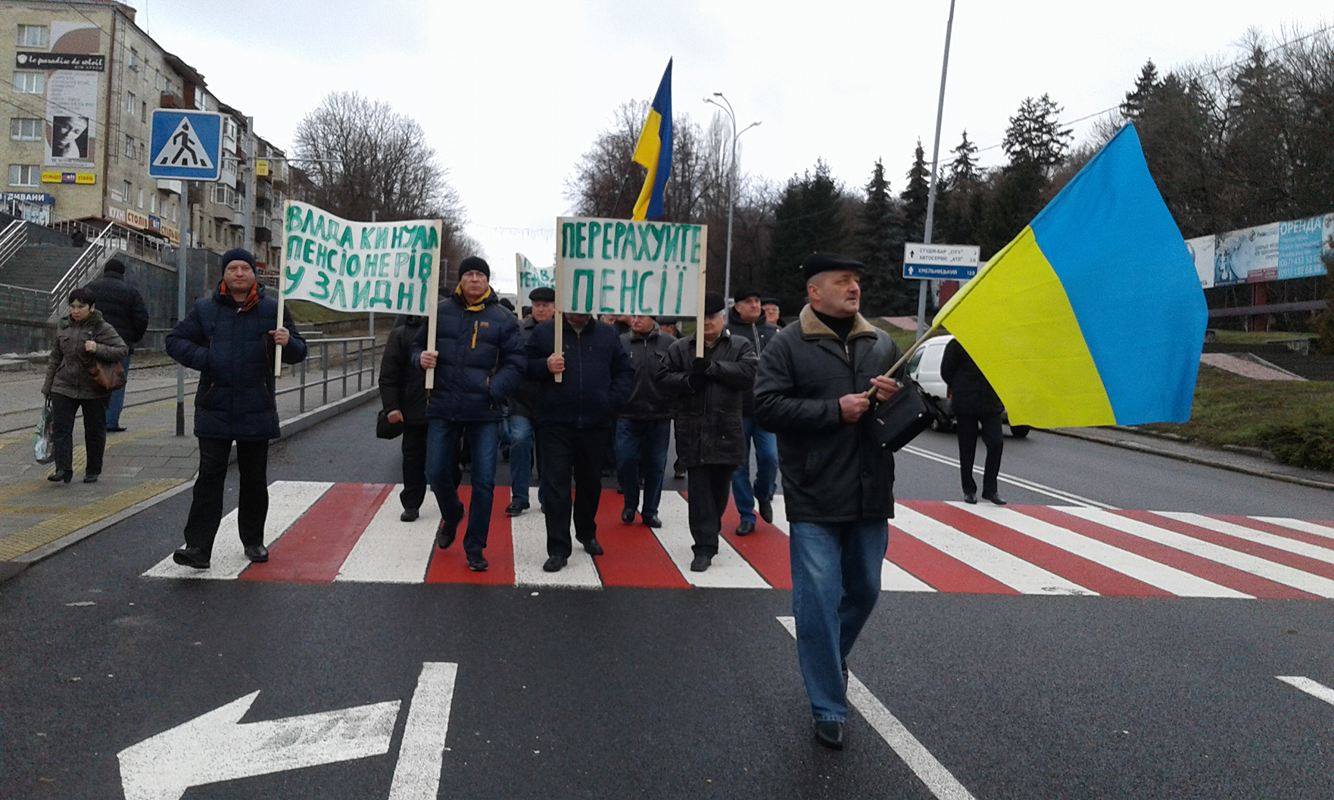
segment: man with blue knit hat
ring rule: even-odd
[[[436,546],[444,550],[452,544],[465,510],[457,495],[460,476],[456,455],[460,439],[466,437],[471,459],[471,494],[464,548],[470,570],[481,572],[490,566],[483,555],[488,539],[501,425],[509,397],[519,388],[524,366],[518,322],[514,315],[500,304],[489,284],[490,270],[486,260],[474,255],[460,261],[458,283],[453,294],[438,304],[436,349],[427,349],[427,329],[420,330],[414,346],[415,357],[422,369],[436,369],[427,410],[427,479],[441,509],[442,519],[436,533]]]
[[[761,354],[755,397],[756,421],[777,434],[790,546],[798,660],[811,705],[817,743],[841,751],[846,713],[847,659],[880,594],[881,570],[886,556],[888,521],[894,514],[894,463],[892,453],[879,445],[870,430],[872,401],[885,402],[897,392],[899,383],[883,375],[898,361],[900,353],[890,336],[859,315],[862,263],[841,256],[815,253],[802,262],[808,300],[797,320],[780,331]]]
[[[184,535],[186,543],[172,555],[176,564],[207,570],[222,514],[223,495],[232,446],[235,441],[240,478],[238,528],[245,555],[252,562],[261,563],[269,560],[264,538],[268,504],[267,458],[269,441],[279,437],[279,422],[276,408],[274,366],[275,345],[280,347],[283,363],[294,364],[304,360],[307,348],[286,311],[280,323],[277,300],[266,296],[257,279],[255,257],[248,251],[238,248],[223,254],[224,275],[215,293],[196,302],[183,320],[179,321],[166,338],[167,353],[180,364],[200,372],[193,423],[199,447],[200,465]]]

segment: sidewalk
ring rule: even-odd
[[[109,434],[103,472],[97,484],[81,484],[86,455],[82,442],[82,419],[75,421],[74,481],[68,485],[45,480],[54,468],[33,462],[33,428],[40,413],[40,376],[14,375],[0,385],[0,395],[11,410],[4,415],[11,421],[30,419],[21,430],[0,434],[0,581],[35,560],[138,511],[140,506],[167,492],[183,491],[194,478],[198,464],[198,448],[192,433],[194,388],[189,385],[186,396],[186,437],[175,437],[174,372],[168,381],[164,369],[131,370],[130,390],[153,388],[160,397],[169,384],[171,396],[126,407],[122,414],[123,433]],[[375,397],[374,376],[366,374],[359,392],[355,376],[350,377],[345,398],[341,379],[329,383],[329,406],[319,406],[324,397],[319,387],[308,390],[305,414],[301,413],[298,391],[277,397],[285,437],[327,416]],[[298,385],[295,375],[288,369],[279,383],[279,389]],[[27,385],[36,379],[38,392]],[[193,382],[196,373],[187,373],[187,379]]]
[[[1237,472],[1334,491],[1334,474],[1290,466],[1255,455],[1206,447],[1157,435],[1148,434],[1127,428],[1065,428],[1048,430],[1055,434]]]

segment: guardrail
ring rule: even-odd
[[[22,218],[11,221],[0,233],[0,266],[6,264],[27,242],[26,222]]]
[[[145,260],[174,266],[176,248],[165,240],[145,234],[112,221],[108,226],[112,232],[108,238],[111,247]],[[80,220],[62,220],[48,225],[50,229],[69,235],[79,232],[87,239],[99,237],[106,229],[93,226]]]
[[[84,250],[50,292],[49,313],[53,315],[57,313],[65,297],[75,288],[83,284],[92,271],[105,263],[108,257],[109,234],[114,228],[114,224],[108,224]]]
[[[349,382],[355,378],[357,391],[362,391],[366,383],[374,384],[378,373],[376,353],[384,347],[376,343],[374,336],[359,337],[307,339],[308,357],[296,366],[299,385],[277,390],[276,395],[299,392],[299,413],[305,413],[307,404],[306,392],[314,387],[320,387],[321,405],[329,404],[329,384],[341,381],[343,398],[349,395]],[[308,379],[308,366],[312,360],[310,351],[319,347],[320,377]],[[341,374],[330,376],[330,347],[336,348]],[[349,370],[354,360],[356,365],[356,370]],[[351,346],[356,346],[353,353]]]

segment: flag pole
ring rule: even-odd
[[[554,322],[553,354],[563,354],[563,309],[565,297],[563,276],[564,270],[560,251],[558,251],[554,267],[556,306]],[[553,374],[553,381],[558,384],[563,383],[563,373]],[[558,231],[558,244],[559,242],[559,229]]]
[[[931,326],[913,343],[891,367],[881,377],[891,378],[911,357],[920,347],[938,331],[940,327],[939,323],[933,322]],[[866,397],[870,399],[874,397],[877,390],[873,387],[867,391]]]
[[[700,269],[698,278],[697,297],[696,329],[695,358],[702,358],[704,354],[704,339],[703,326],[705,314],[705,304],[707,268],[707,225],[701,227],[701,236],[703,243],[701,250]]]
[[[284,249],[286,245],[285,236],[280,233],[280,239],[281,245],[276,259],[278,299],[276,322],[275,327],[284,327],[285,292],[284,290],[285,278],[282,265]],[[275,379],[280,378],[282,373],[282,363],[281,359],[282,345],[275,344],[275,352],[274,375]],[[290,200],[284,200],[281,223],[284,230]]]

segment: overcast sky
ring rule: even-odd
[[[482,244],[499,289],[512,290],[515,250],[542,264],[552,260],[554,217],[569,211],[563,188],[579,157],[625,99],[651,99],[668,58],[674,57],[673,111],[705,124],[713,110],[702,98],[723,91],[737,110],[739,125],[763,121],[741,139],[741,169],[780,182],[824,159],[849,189],[865,184],[876,157],[884,157],[893,192],[900,190],[918,138],[930,153],[949,0],[793,3],[676,0],[560,2],[381,0],[372,3],[337,0],[128,0],[140,13],[139,21],[160,44],[201,70],[216,96],[255,118],[259,134],[287,147],[301,118],[331,90],[356,90],[419,119],[467,208],[470,234]],[[1198,60],[1238,58],[1235,45],[1252,26],[1281,40],[1334,23],[1328,0],[1219,0],[1208,4],[1151,0],[1127,0],[1099,5],[1053,0],[959,1],[956,8],[942,138],[942,154],[957,143],[962,129],[983,148],[998,144],[1009,116],[1025,96],[1051,93],[1071,120],[1117,104],[1148,57],[1163,71]],[[1004,156],[997,147],[983,153],[983,163],[996,163]],[[1079,138],[1091,122],[1073,126]]]

